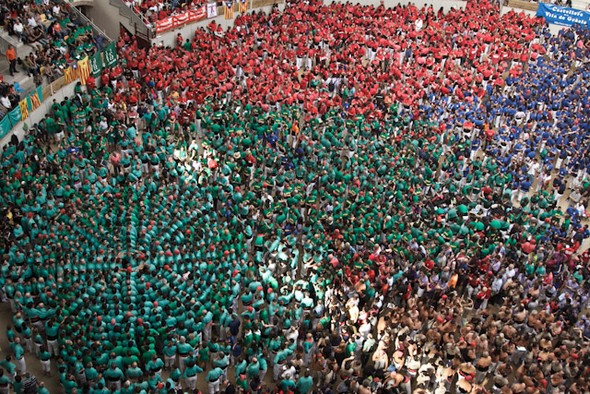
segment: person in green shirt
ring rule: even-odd
[[[246,372],[249,379],[253,379],[254,377],[258,377],[260,373],[260,364],[257,357],[252,357],[251,361],[247,368]]]
[[[22,345],[21,346],[21,341],[20,337],[15,338],[15,342],[10,345],[15,359],[16,371],[21,374],[25,374],[27,370],[26,361],[24,357],[25,351]]]
[[[45,382],[41,381],[40,380],[37,390],[37,394],[50,394],[49,390],[45,387]],[[0,386],[1,388],[1,383]]]
[[[45,325],[45,330],[47,342],[47,347],[49,352],[54,356],[58,356],[59,352],[58,341],[59,328],[60,326],[52,317]]]
[[[12,383],[12,387],[15,393],[16,394],[24,394],[24,376],[19,374],[20,375],[17,375]]]
[[[146,370],[151,373],[160,374],[161,371],[164,366],[164,362],[155,354],[154,354],[151,359],[146,365]]]
[[[2,392],[8,393],[12,381],[9,377],[5,375],[4,369],[0,369],[0,390],[2,390]]]
[[[299,378],[296,384],[296,388],[299,394],[308,394],[311,390],[313,386],[313,379],[311,376],[310,370],[306,368],[304,375]]]
[[[85,368],[85,372],[86,378],[90,385],[92,385],[96,383],[99,377],[99,374],[97,370],[94,366],[92,362],[88,362]]]
[[[215,394],[219,393],[220,389],[220,381],[224,373],[222,369],[218,367],[213,367],[208,373],[206,379],[208,383],[208,387],[209,391],[210,394]]]
[[[196,365],[196,359],[192,358],[186,362],[186,367],[183,376],[185,384],[189,388],[191,392],[195,390],[197,383],[197,374],[203,372],[203,369]]]
[[[110,367],[103,374],[108,383],[108,388],[115,391],[119,391],[121,389],[121,385],[125,377],[122,371],[114,361]]]
[[[16,364],[12,361],[13,359],[12,355],[7,355],[5,359],[1,361],[0,362],[0,366],[7,372],[8,376],[11,380],[12,381],[16,375]]]
[[[193,348],[190,344],[186,342],[186,338],[184,337],[180,337],[179,343],[177,345],[177,350],[179,363],[179,367],[182,373],[183,371],[184,373],[185,363],[186,359],[193,354],[194,349]]]
[[[78,387],[78,385],[75,378],[73,374],[69,374],[71,375],[64,376],[64,378],[62,381],[62,385],[64,388],[66,394],[72,394],[77,391]]]
[[[40,360],[42,366],[42,370],[45,375],[47,376],[51,376],[51,354],[49,353],[44,345],[41,345],[38,356]]]
[[[175,344],[172,340],[169,340],[167,344],[164,348],[163,350],[164,358],[165,365],[164,366],[165,369],[170,370],[175,367],[176,361],[177,348]]]
[[[223,377],[222,375],[223,380],[227,380],[227,370],[229,366],[230,361],[229,356],[222,351],[223,352],[219,352],[217,358],[213,361],[213,365],[216,367],[220,368],[223,372]]]

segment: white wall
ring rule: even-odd
[[[519,8],[516,8],[508,6],[503,6],[501,9],[501,14],[503,15],[511,11],[518,13],[522,12],[529,16],[533,17],[536,15],[536,11],[527,10]]]
[[[29,113],[29,117],[24,121],[19,122],[4,138],[0,140],[0,147],[2,147],[10,141],[12,135],[16,134],[19,139],[19,141],[22,140],[25,133],[23,127],[25,123],[30,127],[42,120],[50,109],[54,99],[60,102],[66,97],[70,97],[73,96],[77,80],[76,80],[53,94],[52,96],[46,98],[36,110]]]
[[[171,47],[175,46],[177,34],[181,33],[182,37],[187,38],[193,37],[195,31],[201,27],[205,27],[214,20],[218,24],[222,26],[225,30],[228,26],[232,26],[235,19],[227,20],[224,18],[223,13],[215,18],[203,20],[192,24],[186,25],[184,27],[166,32],[155,37],[152,41],[155,45],[171,46]],[[267,6],[254,9],[257,12],[262,11],[266,13],[270,12],[272,6]],[[284,10],[285,2],[278,4],[280,11]],[[239,15],[236,11],[235,16]]]
[[[94,5],[86,8],[86,13],[89,19],[102,30],[104,30],[111,39],[115,41],[118,40],[120,31],[120,23],[124,24],[133,34],[136,30],[131,25],[128,19],[120,15],[119,10],[117,7],[110,5],[109,0],[98,0]]]
[[[590,10],[590,1],[588,0],[572,0],[572,8],[578,9],[581,10]]]
[[[402,5],[414,4],[419,8],[426,6],[432,5],[435,11],[442,7],[446,12],[451,8],[465,8],[466,4],[466,1],[460,0],[416,0],[412,1],[406,0],[350,0],[350,2],[365,5],[379,6],[381,4],[387,7],[393,7],[399,4]],[[349,2],[349,0],[324,0],[325,5],[335,2]]]

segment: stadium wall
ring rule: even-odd
[[[213,21],[220,25],[225,29],[230,26],[232,26],[235,19],[227,20],[225,19],[222,13],[214,18],[204,20],[191,24],[186,25],[181,28],[170,31],[156,36],[152,41],[155,45],[171,46],[175,45],[177,35],[180,33],[185,39],[193,36],[195,31],[199,28],[206,26]],[[272,5],[253,9],[253,11],[259,12],[261,11],[267,13],[272,9]],[[281,11],[284,10],[285,4],[286,3],[282,2],[277,5]],[[239,15],[237,12],[235,16]]]
[[[33,125],[41,121],[49,111],[54,99],[60,102],[67,97],[71,97],[74,93],[74,89],[78,81],[78,79],[68,84],[64,83],[64,78],[62,77],[51,84],[44,87],[43,90],[43,94],[44,100],[38,108],[30,112],[26,120],[18,122],[9,133],[5,137],[0,140],[0,147],[3,147],[10,142],[12,135],[16,135],[21,142],[26,131],[24,125],[26,124],[28,129]]]
[[[130,31],[134,32],[134,29],[129,20],[121,15],[118,7],[110,5],[108,0],[101,0],[101,3],[95,3],[92,7],[88,7],[86,12],[89,19],[103,30],[109,33],[109,37],[114,40],[118,40],[120,31],[120,24],[122,24]]]

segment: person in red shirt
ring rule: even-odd
[[[86,87],[88,91],[88,92],[92,92],[96,87],[96,84],[94,76],[91,73],[86,80]]]
[[[102,73],[101,78],[101,84],[102,86],[106,86],[108,85],[110,81],[110,77],[109,72],[106,68]]]
[[[491,296],[491,289],[485,286],[477,293],[476,298],[477,304],[477,308],[481,310],[485,310],[487,307],[488,302]]]
[[[468,299],[471,299],[477,287],[479,286],[480,282],[479,276],[474,274],[470,274],[469,277],[468,283],[466,287],[466,291],[467,293],[466,295]]]

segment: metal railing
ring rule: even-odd
[[[151,23],[142,15],[137,13],[131,8],[122,0],[109,0],[111,6],[118,7],[120,15],[128,19],[130,23],[135,29],[134,33],[147,38],[149,41],[155,36],[153,27]]]
[[[64,3],[67,4],[68,10],[70,10],[76,14],[78,18],[79,18],[86,24],[92,27],[93,31],[101,35],[106,39],[107,43],[109,43],[113,41],[106,33],[105,31],[101,29],[91,20],[79,10],[76,6],[70,4]]]

